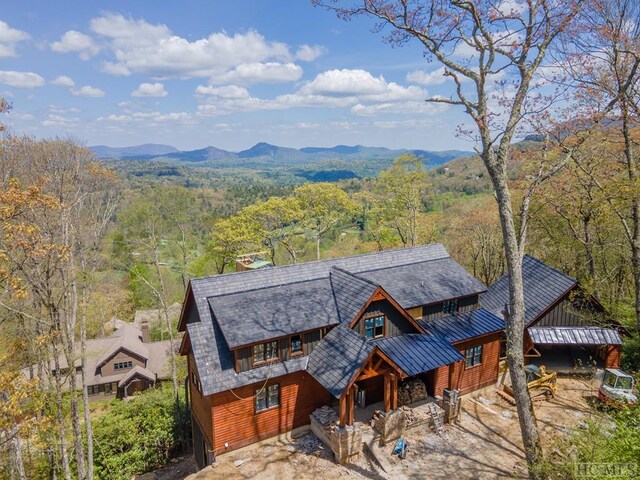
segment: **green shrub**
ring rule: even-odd
[[[134,476],[162,466],[168,462],[172,455],[184,448],[187,436],[188,415],[183,407],[184,403],[179,408],[174,401],[171,385],[164,385],[156,389],[150,390],[134,397],[129,402],[114,401],[109,411],[94,420],[94,441],[96,478],[108,480],[128,480]]]

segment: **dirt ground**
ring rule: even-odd
[[[288,444],[261,444],[219,457],[216,464],[188,477],[188,480],[285,479],[312,480],[341,478],[360,479],[475,479],[524,478],[524,460],[515,408],[497,395],[493,389],[486,390],[463,398],[461,421],[456,425],[446,427],[444,432],[437,434],[425,425],[409,430],[404,436],[409,446],[406,458],[401,460],[391,454],[393,444],[385,446],[392,469],[385,472],[366,449],[356,463],[343,466],[334,463],[332,451],[310,433]],[[543,442],[547,444],[557,436],[594,413],[589,403],[597,393],[597,383],[586,379],[564,378],[558,380],[559,393],[552,401],[534,402]],[[189,459],[175,465],[180,472],[173,476],[170,471],[157,472],[159,480],[177,480],[192,472],[193,464]]]

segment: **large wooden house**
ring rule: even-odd
[[[195,458],[200,467],[212,462],[216,455],[308,424],[310,412],[323,405],[337,405],[341,426],[353,424],[355,399],[364,404],[380,402],[385,411],[397,408],[399,383],[416,377],[423,380],[430,395],[442,394],[443,388],[458,388],[463,394],[497,382],[499,355],[504,322],[501,317],[480,307],[480,296],[487,288],[452,259],[442,245],[436,244],[336,259],[193,279],[190,283],[178,328],[185,332],[180,353],[187,355]]]

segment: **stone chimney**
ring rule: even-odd
[[[150,341],[149,323],[147,321],[143,321],[141,324],[140,328],[142,336],[142,342],[145,343],[149,343]]]

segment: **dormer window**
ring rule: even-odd
[[[291,337],[290,338],[290,346],[291,356],[294,356],[303,354],[304,352],[303,344],[302,335],[298,334]]]
[[[254,345],[252,350],[253,358],[253,365],[266,362],[279,358],[278,351],[278,341],[270,341],[262,344]]]
[[[384,337],[384,333],[385,315],[377,315],[376,316],[367,318],[364,319],[365,329],[365,337],[369,339],[376,338]]]
[[[445,315],[452,314],[458,311],[458,299],[452,299],[444,302],[443,303],[443,312]]]
[[[114,365],[114,370],[122,370],[129,369],[133,367],[133,365],[132,361],[125,361],[123,362],[116,362]]]

